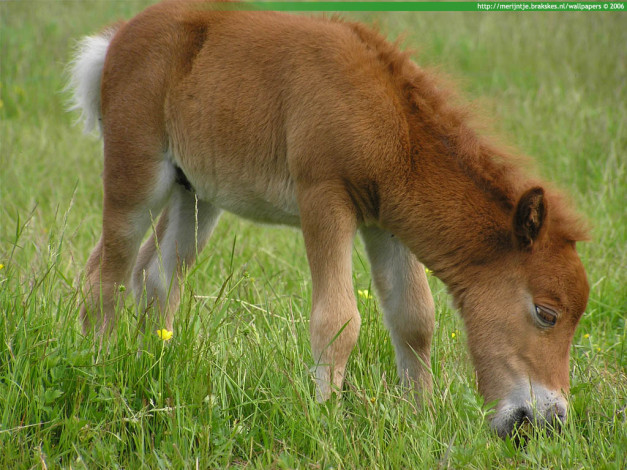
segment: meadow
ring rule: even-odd
[[[131,298],[127,303],[115,338],[102,350],[79,332],[77,282],[88,255],[101,232],[102,143],[93,136],[83,136],[75,114],[66,113],[65,68],[76,40],[119,18],[129,18],[150,2],[143,0],[28,0],[0,2],[0,468],[477,468],[569,468],[619,469],[627,467],[627,232],[627,17],[625,13],[406,13],[352,13],[343,15],[377,25],[391,38],[403,36],[403,44],[417,51],[414,59],[459,79],[459,86],[492,120],[495,131],[537,161],[538,172],[567,191],[592,228],[590,241],[577,245],[592,285],[589,304],[577,330],[571,353],[571,390],[568,422],[559,436],[536,435],[523,448],[501,440],[487,427],[488,412],[478,393],[461,320],[450,304],[444,285],[432,275],[429,279],[436,303],[436,326],[432,357],[434,392],[430,406],[419,411],[398,384],[393,352],[370,281],[368,263],[359,240],[354,251],[354,282],[362,318],[361,338],[350,360],[343,395],[323,405],[315,403],[308,338],[308,314],[312,289],[301,234],[296,230],[254,225],[226,214],[185,282],[174,336],[169,342],[140,333]]]

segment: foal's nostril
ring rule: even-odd
[[[553,421],[560,425],[565,423],[566,421],[566,415],[567,417],[565,410],[556,407],[556,408]]]
[[[518,427],[530,424],[533,422],[533,417],[530,411],[525,407],[521,407],[516,410],[513,416],[514,420],[514,427]]]
[[[546,418],[546,420],[550,428],[555,431],[560,431],[562,427],[566,421],[567,414],[566,407],[559,403],[549,409]]]
[[[511,426],[508,433],[513,440],[513,442],[516,447],[525,446],[527,438],[533,433],[533,415],[532,411],[525,407],[517,408],[511,416],[512,419]]]

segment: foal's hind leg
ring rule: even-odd
[[[398,238],[394,237],[390,233],[374,227],[363,227],[361,232],[372,267],[372,275],[384,312],[384,321],[389,330],[396,355],[397,369],[403,383],[415,387],[419,390],[430,391],[432,386],[430,367],[430,348],[434,325],[434,304],[423,266]]]
[[[176,184],[169,203],[159,220],[155,233],[142,247],[133,274],[133,286],[136,300],[141,310],[146,311],[150,310],[161,317],[148,319],[152,324],[148,327],[166,328],[172,332],[174,313],[179,305],[180,287],[180,280],[185,268],[192,265],[197,255],[201,251],[218,221],[220,210],[210,203],[197,200],[195,194]]]
[[[80,315],[85,333],[94,330],[98,333],[105,333],[111,330],[115,323],[115,312],[118,295],[129,278],[143,237],[150,225],[152,214],[158,214],[166,201],[175,178],[174,168],[157,150],[150,152],[145,148],[119,145],[118,141],[113,144],[105,142],[103,225],[101,238],[89,257],[86,269],[86,279],[83,293],[84,297]]]

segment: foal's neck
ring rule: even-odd
[[[390,191],[393,200],[387,206],[388,212],[382,215],[383,223],[403,240],[419,259],[447,284],[452,291],[463,288],[475,269],[490,262],[512,248],[511,227],[513,209],[521,189],[527,183],[518,168],[509,161],[509,157],[494,147],[478,139],[473,144],[465,146],[453,143],[448,137],[438,137],[422,128],[413,135],[411,165],[401,183]]]

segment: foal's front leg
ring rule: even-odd
[[[402,242],[387,231],[374,227],[362,227],[361,232],[372,268],[372,276],[384,313],[384,321],[389,331],[395,351],[397,367],[402,383],[415,388],[417,392],[430,392],[432,385],[430,366],[430,351],[435,319],[435,310],[434,303],[423,266]]]
[[[340,188],[317,186],[299,194],[299,201],[302,228],[312,277],[312,310],[310,324],[311,344],[315,367],[316,393],[318,401],[326,401],[333,392],[341,391],[347,360],[357,340],[361,321],[353,291],[352,278],[352,249],[354,236],[356,229],[356,219],[349,200]]]

